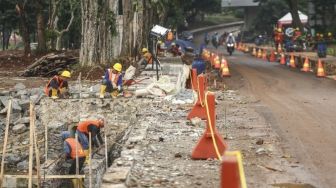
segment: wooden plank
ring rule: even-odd
[[[91,155],[92,149],[92,136],[90,131],[89,133],[89,188],[92,188],[92,153]]]
[[[34,103],[30,102],[30,128],[29,145],[30,143],[29,150],[29,162],[28,177],[29,175],[28,182],[28,188],[32,188],[32,180],[33,170],[32,172],[33,168],[33,130],[34,132],[33,127],[33,104]]]
[[[37,177],[38,181],[37,186],[39,188],[41,187],[41,176],[40,169],[41,171],[40,162],[40,158],[39,149],[37,144],[36,127],[35,123],[36,117],[35,110],[33,110],[33,121],[34,137],[34,143],[36,158],[35,156],[36,160],[36,165]]]
[[[9,100],[8,103],[7,115],[6,120],[6,124],[5,133],[3,149],[2,154],[1,166],[0,181],[0,187],[2,187],[4,174],[4,164],[5,166],[4,161],[6,156],[6,152],[8,136],[9,129],[10,117],[12,106],[12,100]]]
[[[45,179],[74,179],[85,178],[85,175],[45,175]],[[27,175],[4,175],[4,178],[10,178],[23,179],[27,179],[30,177]],[[37,175],[33,175],[32,177],[33,179],[37,179],[38,178]]]

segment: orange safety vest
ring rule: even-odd
[[[65,139],[65,141],[66,142],[70,145],[71,151],[70,156],[72,159],[76,159],[76,144],[77,146],[77,155],[80,159],[80,157],[85,157],[85,154],[81,145],[75,138],[69,138]]]
[[[116,84],[117,84],[117,83],[119,79],[120,74],[114,74],[116,75],[114,79],[115,80],[112,80],[112,76],[113,74],[112,69],[108,69],[109,76],[109,80],[110,80],[112,84],[112,82]]]
[[[44,91],[47,96],[49,96],[50,84],[52,80],[56,79],[57,83],[58,81],[59,88],[56,89],[62,88],[63,84],[63,80],[58,77],[60,76],[55,76],[48,82],[49,83],[45,86]]]
[[[153,61],[151,53],[148,52],[144,54],[144,57],[148,63],[148,64],[152,64],[152,60]]]
[[[174,39],[174,35],[172,31],[169,31],[167,35],[167,39],[168,41],[172,41]]]
[[[99,128],[100,128],[99,123],[99,121],[97,120],[86,120],[88,121],[79,122],[78,127],[77,125],[77,130],[79,130],[79,131],[88,135],[89,135],[88,128],[89,125],[93,125]]]

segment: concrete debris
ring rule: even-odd
[[[20,83],[19,83],[15,85],[14,88],[16,91],[20,91],[26,89],[26,86],[24,84]]]
[[[24,124],[19,124],[15,125],[12,129],[13,133],[18,134],[25,132],[27,129],[26,125]]]
[[[201,126],[203,122],[201,118],[196,117],[191,119],[191,124],[194,126]]]
[[[26,160],[22,161],[17,164],[17,168],[18,170],[22,170],[27,171],[28,167],[28,162],[29,161]]]

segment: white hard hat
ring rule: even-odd
[[[229,33],[229,36],[232,36],[233,34],[234,33]]]

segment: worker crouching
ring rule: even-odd
[[[71,73],[68,71],[63,71],[61,75],[59,76],[57,76],[57,75],[52,78],[45,87],[44,91],[46,95],[52,98],[53,99],[61,98],[65,98],[69,96],[68,88],[68,84],[67,80],[70,78],[71,78]]]
[[[85,154],[87,159],[85,160],[88,160],[89,152],[89,133],[91,133],[91,139],[93,146],[97,147],[98,149],[99,145],[100,144],[104,144],[100,131],[103,126],[104,128],[104,119],[100,119],[96,120],[89,120],[83,121],[78,124],[76,132],[78,135],[79,142],[81,143]],[[98,142],[99,140],[99,144]]]
[[[122,92],[122,75],[121,73],[122,69],[122,65],[119,63],[115,63],[112,69],[107,69],[103,78],[101,87],[100,92],[100,98],[104,98],[106,90],[107,91],[111,93],[112,98],[116,98],[118,95],[118,94]]]
[[[63,131],[61,135],[64,143],[64,150],[66,159],[72,160],[71,161],[71,165],[69,171],[69,175],[75,175],[76,173],[76,157],[78,157],[78,167],[79,173],[83,167],[85,160],[85,154],[81,144],[74,138],[69,135],[71,134],[67,131]],[[80,187],[80,188],[84,187],[81,179],[72,179],[73,187]]]

